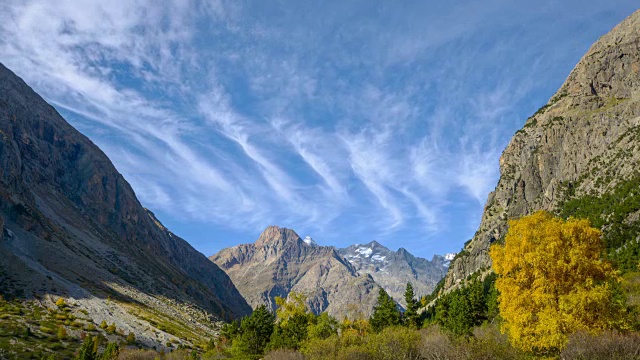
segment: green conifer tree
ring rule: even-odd
[[[405,325],[410,327],[415,328],[419,327],[419,316],[417,312],[419,304],[415,297],[413,287],[411,282],[407,282],[405,293],[404,295],[406,304],[407,304],[405,313],[404,314],[404,319]]]
[[[392,297],[388,295],[386,291],[382,288],[380,288],[376,306],[370,319],[370,323],[374,331],[378,332],[387,327],[400,324],[400,312],[397,308],[395,302]]]
[[[78,353],[78,354],[75,358],[75,360],[96,360],[97,356],[96,352],[94,348],[94,342],[92,337],[91,336],[87,336],[84,340],[84,341]]]
[[[241,321],[240,329],[242,342],[245,344],[249,353],[256,355],[262,354],[274,330],[274,326],[275,318],[273,314],[269,312],[265,305],[260,305],[252,314]]]
[[[119,352],[119,348],[115,342],[112,342],[108,343],[105,349],[100,358],[100,360],[112,360],[117,358]]]

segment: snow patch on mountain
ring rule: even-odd
[[[306,236],[303,240],[303,242],[312,247],[317,247],[318,245],[310,236]]]
[[[360,254],[364,255],[365,257],[369,257],[373,252],[374,251],[370,248],[361,247],[355,250],[355,251],[359,253]]]
[[[382,256],[377,254],[375,255],[374,255],[370,258],[373,260],[383,262],[386,257],[387,256]]]

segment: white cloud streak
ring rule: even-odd
[[[47,1],[8,1],[0,3],[0,60],[22,77],[102,147],[131,183],[145,205],[186,221],[195,220],[253,232],[274,223],[321,231],[329,238],[348,227],[369,231],[372,236],[417,228],[414,237],[431,237],[451,225],[451,194],[464,194],[467,207],[479,212],[498,175],[497,159],[513,130],[520,125],[522,102],[541,86],[534,80],[551,70],[538,51],[546,47],[554,59],[565,59],[563,43],[506,30],[548,15],[551,10],[528,11],[504,1],[494,0],[471,8],[462,4],[445,9],[430,3],[408,12],[395,6],[355,2],[326,9],[296,2],[285,10],[254,3],[215,1],[204,3],[186,1],[115,0],[106,5],[65,0]],[[599,11],[595,9],[573,20],[588,18]],[[536,40],[536,47],[517,45]],[[299,19],[304,13],[314,13],[313,17]],[[525,72],[518,63],[532,65]]]

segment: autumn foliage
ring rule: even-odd
[[[601,232],[593,227],[585,220],[570,219],[565,221],[540,210],[532,215],[510,222],[504,246],[492,246],[490,253],[493,263],[493,269],[497,273],[496,288],[500,292],[499,301],[500,316],[504,319],[502,331],[507,333],[512,344],[522,350],[540,353],[557,352],[565,346],[570,335],[578,331],[598,332],[606,329],[624,326],[621,319],[624,305],[615,295],[615,288],[619,280],[616,273],[608,262],[601,260],[602,249]]]

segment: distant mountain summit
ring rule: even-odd
[[[359,311],[364,315],[370,315],[376,300],[378,286],[370,276],[359,274],[352,264],[343,258],[334,247],[319,246],[309,237],[302,239],[291,229],[270,226],[264,230],[255,243],[239,245],[222,250],[209,258],[228,273],[235,285],[252,307],[264,304],[273,311],[276,306],[274,300],[276,296],[287,297],[290,292],[294,291],[305,295],[309,306],[314,313],[326,312],[336,317],[357,316]]]
[[[319,245],[309,236],[306,236],[303,240],[303,242],[310,246],[314,247]]]
[[[360,273],[369,275],[393,297],[396,301],[405,307],[404,294],[407,282],[411,282],[417,296],[431,294],[436,284],[445,276],[450,260],[454,258],[449,253],[445,257],[437,255],[433,257],[431,261],[414,256],[402,247],[396,252],[389,249],[374,240],[367,244],[357,244],[338,250],[356,269]]]

